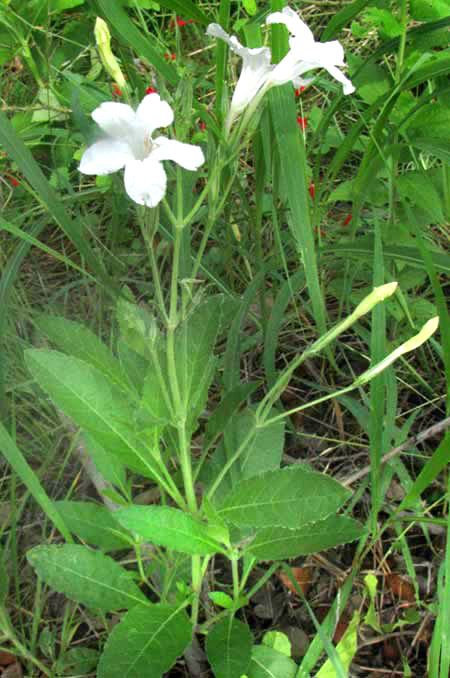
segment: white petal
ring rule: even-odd
[[[269,15],[266,20],[266,24],[281,23],[285,24],[291,34],[302,40],[305,45],[310,44],[314,42],[314,37],[312,32],[306,24],[301,19],[296,12],[287,7],[285,7],[282,12],[275,12]]]
[[[108,136],[118,138],[122,138],[134,124],[136,115],[132,108],[126,104],[114,102],[104,102],[92,112],[91,116],[100,127],[105,131]]]
[[[265,47],[251,49],[243,48],[243,65],[231,102],[231,109],[236,112],[241,112],[255,96],[268,79],[274,68],[271,64],[271,56],[270,49]]]
[[[309,55],[307,60],[313,62],[317,62],[325,66],[325,63],[336,66],[345,66],[344,57],[344,50],[339,41],[331,41],[323,43],[316,42],[313,49]]]
[[[346,95],[353,93],[356,90],[352,83],[337,67],[333,66],[324,66],[325,68],[330,74],[334,78],[338,81],[343,84],[343,93]]]
[[[86,150],[83,154],[80,162],[79,171],[85,174],[94,175],[106,175],[119,170],[123,168],[132,156],[129,146],[124,142],[110,138],[96,142]]]
[[[149,157],[144,160],[137,160],[133,159],[128,162],[125,167],[124,179],[126,191],[131,199],[138,204],[150,207],[154,207],[161,201],[165,194],[166,190],[167,179],[165,171],[161,163],[153,160]]]
[[[138,107],[136,113],[136,118],[139,125],[144,126],[147,133],[151,136],[154,130],[162,127],[166,127],[172,124],[174,117],[173,110],[167,102],[161,100],[159,94],[152,93],[144,97],[144,98]]]
[[[159,161],[164,160],[172,160],[182,167],[189,170],[194,171],[198,169],[205,161],[204,154],[199,146],[183,143],[176,140],[168,139],[164,137],[159,137],[153,141],[158,146],[152,152],[150,156],[151,160]]]
[[[233,51],[239,54],[240,50],[245,49],[235,36],[230,36],[218,23],[213,23],[208,25],[206,32],[207,35],[221,39],[227,43]]]

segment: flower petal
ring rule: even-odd
[[[159,137],[153,141],[157,146],[152,152],[150,158],[155,161],[168,160],[172,160],[182,167],[189,170],[194,171],[198,169],[203,164],[205,160],[203,152],[199,146],[183,143],[176,140],[168,139],[164,137]]]
[[[136,115],[132,108],[126,104],[115,102],[104,102],[90,114],[94,120],[104,131],[110,137],[119,138],[123,138],[134,124]]]
[[[247,49],[243,47],[243,46],[235,36],[230,36],[218,23],[212,23],[207,26],[206,34],[213,37],[219,38],[226,42],[229,46],[235,53],[240,54],[240,50]]]
[[[306,23],[302,21],[298,14],[288,7],[286,7],[280,12],[275,12],[269,15],[266,20],[266,24],[281,23],[285,24],[291,34],[300,39],[306,46],[314,42],[314,37],[312,32],[306,24]]]
[[[355,90],[355,88],[350,80],[335,66],[328,66],[324,65],[324,67],[328,72],[334,78],[339,82],[343,84],[343,91],[344,95],[352,94]]]
[[[79,171],[85,174],[94,175],[106,175],[119,170],[123,168],[132,156],[132,154],[128,144],[117,139],[109,138],[97,142],[90,146],[83,154],[80,162]]]
[[[161,100],[159,94],[155,93],[147,94],[138,107],[136,113],[136,118],[139,125],[144,127],[147,134],[151,136],[154,130],[162,127],[166,127],[172,124],[174,117],[173,110],[167,102]]]
[[[131,159],[126,163],[124,176],[125,188],[130,198],[138,204],[150,207],[154,207],[161,201],[165,194],[166,190],[167,179],[165,171],[161,163],[149,157],[144,160]]]

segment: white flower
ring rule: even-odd
[[[289,41],[290,49],[288,53],[275,67],[270,77],[269,86],[276,84],[283,84],[291,80],[297,88],[306,82],[299,77],[308,71],[318,68],[324,68],[337,80],[343,84],[344,95],[352,93],[355,89],[350,80],[339,70],[338,66],[345,66],[344,59],[344,51],[342,46],[337,40],[323,43],[315,42],[313,33],[294,11],[287,7],[281,12],[276,12],[269,15],[266,20],[267,24],[280,23],[285,24],[291,34]]]
[[[273,69],[271,62],[271,54],[270,49],[266,47],[254,48],[247,48],[242,45],[235,36],[229,36],[220,25],[216,23],[211,23],[207,28],[206,34],[221,39],[228,44],[232,51],[241,57],[243,61],[242,68],[232,99],[230,107],[230,118],[228,127],[230,127],[233,118],[244,110],[249,103],[256,95],[265,83],[269,74]]]
[[[184,168],[195,172],[204,161],[204,156],[200,147],[159,136],[154,139],[152,135],[156,128],[169,126],[174,120],[173,112],[168,103],[161,100],[158,94],[153,93],[144,97],[136,111],[126,104],[114,102],[105,102],[93,111],[92,117],[107,136],[88,148],[82,156],[79,169],[83,174],[106,175],[125,168],[124,178],[125,188],[131,199],[138,204],[154,207],[161,201],[166,192],[167,176],[161,161],[172,160]]]

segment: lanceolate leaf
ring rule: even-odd
[[[350,518],[333,516],[322,521],[309,524],[300,529],[293,530],[276,528],[272,527],[259,531],[255,539],[247,549],[250,554],[259,560],[281,560],[317,552],[359,539],[364,533],[365,529],[363,525]]]
[[[35,320],[38,326],[61,351],[74,357],[83,360],[100,371],[116,385],[121,388],[128,386],[119,362],[112,354],[108,347],[89,329],[79,323],[61,317],[41,314]]]
[[[185,612],[173,606],[157,604],[145,607],[137,606],[128,612],[120,623],[115,626],[106,644],[98,666],[97,678],[159,678],[168,671],[185,649],[191,640],[192,626]]]
[[[208,634],[206,644],[206,648],[207,656],[213,670],[215,678],[237,678],[246,673],[250,662],[253,639],[250,629],[247,625],[232,617],[227,617],[216,624]]]
[[[120,509],[113,514],[118,522],[129,530],[135,532],[151,542],[174,550],[193,555],[208,555],[224,551],[223,546],[209,535],[208,526],[180,510],[168,507],[154,506],[143,507],[139,506],[134,506],[124,509]]]
[[[133,409],[120,392],[96,369],[82,360],[66,356],[56,351],[30,349],[25,352],[25,362],[42,388],[48,392],[54,403],[78,425],[110,452],[115,454],[132,469],[150,476],[157,472],[156,464],[148,451],[141,446],[130,425],[133,420]]]
[[[100,609],[106,612],[129,608],[139,604],[147,604],[146,598],[132,579],[132,574],[124,569],[111,558],[98,551],[94,551],[79,545],[66,544],[61,546],[57,545],[48,545],[37,546],[27,553],[27,558],[38,574],[51,588],[58,592],[63,593],[68,597],[87,606]]]
[[[279,526],[295,529],[313,521],[321,520],[336,512],[350,495],[350,491],[328,476],[307,470],[303,467],[292,467],[266,473],[241,481],[222,502],[218,509],[218,513],[221,518],[238,526],[262,527]]]
[[[110,551],[124,549],[130,546],[131,536],[127,539],[124,530],[114,518],[112,513],[104,506],[91,502],[69,501],[59,501],[55,503],[56,508],[70,530],[81,539],[91,545],[96,546],[104,551]]]

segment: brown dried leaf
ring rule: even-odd
[[[303,567],[291,567],[292,573],[299,587],[305,596],[309,589],[313,578],[314,568],[310,566]],[[281,572],[277,575],[284,585],[293,593],[298,595],[297,591],[288,576],[283,572]]]
[[[415,594],[414,587],[406,577],[393,573],[386,575],[386,583],[391,593],[401,601],[406,602],[415,602]]]

